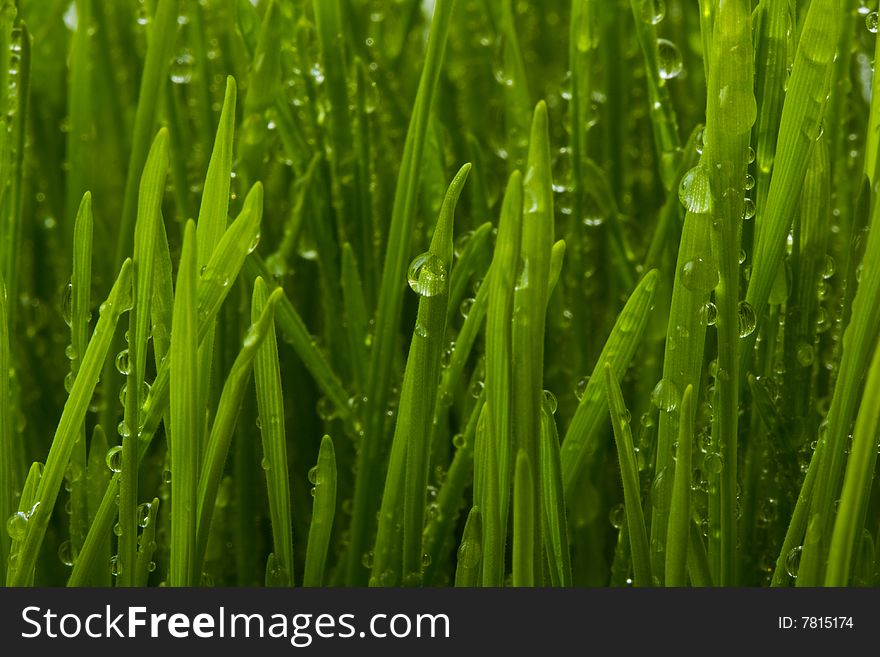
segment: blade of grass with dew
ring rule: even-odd
[[[456,445],[456,451],[437,496],[436,511],[429,515],[423,540],[425,552],[432,559],[423,572],[423,586],[438,586],[436,579],[441,567],[441,553],[452,535],[457,522],[462,500],[465,496],[465,489],[471,482],[473,472],[476,468],[474,457],[477,427],[485,400],[485,388],[471,410],[462,435],[462,443]]]
[[[38,507],[27,523],[27,530],[22,542],[16,572],[7,572],[7,585],[21,586],[34,568],[60,488],[68,462],[95,388],[121,312],[126,309],[126,299],[130,297],[131,271],[131,261],[126,259],[106,301],[102,304],[99,319],[84,356],[77,378],[74,382],[55,432],[42,477],[36,493],[36,500]]]
[[[107,566],[111,549],[109,537],[111,533],[110,529],[117,515],[116,493],[119,487],[119,474],[115,473],[111,479],[107,489],[113,491],[112,495],[104,495],[94,512],[92,522],[81,549],[74,562],[72,571],[66,585],[70,587],[80,587],[94,585],[101,585],[105,586],[109,584],[110,572]],[[96,465],[106,471],[107,467],[103,455],[100,461],[95,460]],[[99,424],[97,429],[103,432]]]
[[[168,132],[163,128],[158,132],[146,161],[141,181],[134,237],[134,253],[132,271],[132,306],[129,312],[129,335],[127,351],[119,352],[126,355],[121,361],[127,361],[123,368],[126,375],[124,416],[121,427],[122,445],[122,473],[120,483],[119,512],[118,582],[119,586],[133,586],[137,559],[137,528],[136,515],[138,492],[138,438],[143,401],[142,397],[148,348],[147,339],[151,319],[149,308],[152,292],[156,245],[159,234],[158,222],[162,220],[161,207],[168,167]]]
[[[840,15],[838,0],[817,0],[810,4],[798,45],[782,111],[772,177],[770,183],[765,211],[756,226],[752,271],[746,296],[746,300],[760,324],[784,252],[786,237],[792,222],[808,162],[809,149],[822,132],[821,123],[824,108],[830,85],[830,77],[836,52]],[[747,360],[756,335],[756,331],[743,346],[742,358]]]
[[[669,587],[681,587],[687,584],[689,534],[692,521],[691,505],[692,449],[694,426],[693,385],[688,385],[682,398],[676,455],[675,472],[667,533],[665,571],[665,585]]]
[[[511,159],[513,166],[520,167],[526,162],[530,120],[529,111],[532,106],[529,91],[525,65],[516,30],[512,0],[500,0],[500,10],[501,70],[495,74],[503,83],[504,111],[507,144],[511,150]]]
[[[143,504],[138,507],[138,513],[144,516],[138,518],[138,523],[143,529],[139,541],[138,558],[136,566],[136,574],[134,580],[134,587],[147,587],[149,575],[157,566],[152,560],[156,549],[157,518],[159,507],[159,499],[154,497],[152,502]]]
[[[429,32],[426,57],[407,135],[396,188],[377,308],[375,337],[372,351],[365,433],[358,457],[351,532],[346,581],[351,585],[363,584],[366,578],[361,562],[373,528],[372,513],[380,482],[380,472],[385,442],[384,430],[385,412],[392,381],[392,365],[398,342],[398,324],[403,297],[403,281],[406,271],[409,243],[415,217],[416,198],[419,185],[419,174],[431,106],[442,66],[445,47],[455,0],[439,0],[435,6]]]
[[[802,544],[807,528],[810,506],[821,456],[819,452],[825,449],[825,443],[818,442],[799,493],[797,501],[789,523],[785,537],[775,564],[774,571],[771,580],[771,586],[778,587],[786,585],[791,575],[788,566],[788,562],[793,553],[800,553],[802,549]]]
[[[741,191],[745,184],[750,133],[757,114],[753,79],[751,11],[749,0],[733,0],[719,5],[713,37],[713,53],[709,71],[706,132],[708,137],[703,156],[708,162],[713,207],[711,240],[718,267],[714,296],[717,309],[716,325],[718,352],[712,431],[714,447],[722,458],[722,471],[718,474],[717,497],[710,494],[710,562],[717,565],[717,582],[724,587],[734,585],[736,581],[736,507],[739,399],[740,384],[739,341],[755,328],[750,308],[739,304],[739,260],[744,202]]]
[[[179,0],[158,0],[155,13],[151,21],[146,58],[140,85],[124,193],[123,208],[118,237],[116,261],[121,262],[127,253],[131,251],[136,217],[138,188],[143,167],[148,155],[158,111],[159,102],[171,62],[177,17],[179,13]]]
[[[867,507],[873,484],[873,476],[877,459],[877,429],[880,422],[880,407],[875,403],[880,397],[880,349],[875,348],[853,433],[853,443],[848,457],[841,495],[830,543],[828,565],[825,580],[825,586],[848,586],[852,573],[853,562],[861,537],[861,530],[865,524]]]
[[[831,537],[834,501],[837,497],[843,474],[849,431],[858,400],[857,393],[869,364],[872,351],[880,334],[880,306],[875,302],[880,295],[880,230],[870,230],[853,303],[850,321],[843,334],[843,349],[829,411],[820,429],[819,442],[827,442],[819,465],[808,525],[816,524],[817,540],[813,545],[804,544],[801,562],[804,578],[798,577],[798,586],[818,586],[824,574],[824,566]],[[875,203],[870,220],[871,227],[880,225],[880,204]]]
[[[10,393],[9,376],[0,376],[0,520],[5,521],[12,516],[14,505],[14,491],[16,486],[14,434],[12,428],[12,401]],[[0,372],[9,372],[11,367],[10,350],[10,333],[7,290],[2,272],[0,270]],[[0,536],[0,581],[6,582],[6,571],[11,548],[9,532],[3,531]]]
[[[273,540],[273,550],[277,567],[274,584],[278,586],[292,586],[294,577],[293,568],[293,540],[289,478],[283,398],[280,367],[274,324],[270,322],[266,336],[257,352],[254,364],[254,379],[260,423],[264,467],[266,479]],[[264,281],[259,278],[255,280],[252,308],[252,322],[257,323],[269,296],[269,291]]]
[[[457,557],[454,586],[458,588],[468,587],[472,588],[479,586],[480,578],[480,567],[482,559],[482,521],[479,506],[473,506],[468,515],[463,532],[461,542],[457,552]]]
[[[535,108],[530,140],[527,172],[523,180],[523,217],[518,278],[514,292],[511,341],[512,347],[513,435],[515,450],[525,450],[529,465],[539,466],[540,411],[543,389],[544,341],[553,232],[553,199],[547,106],[541,101]],[[536,543],[528,554],[536,561],[531,572],[541,575],[542,529],[536,525],[532,536]],[[529,498],[535,506],[532,512],[533,519],[540,517],[541,495],[537,491]]]
[[[87,347],[90,311],[93,235],[93,222],[91,194],[87,191],[82,198],[76,216],[73,232],[73,269],[69,286],[70,308],[62,311],[69,314],[71,339],[70,344],[70,384],[75,379]],[[87,452],[84,426],[81,426],[71,457],[70,500],[71,504],[70,527],[71,546],[76,554],[81,549],[89,526],[87,471]],[[0,371],[6,371],[1,365]]]
[[[242,403],[248,388],[252,368],[266,339],[270,336],[275,308],[283,293],[279,287],[272,294],[253,305],[252,323],[246,334],[241,348],[224,382],[216,414],[206,446],[198,483],[196,544],[193,571],[201,574],[209,540],[217,497],[229,448]]]
[[[351,369],[356,390],[365,390],[367,372],[369,365],[369,347],[364,336],[368,335],[369,327],[369,319],[364,292],[353,249],[350,243],[346,242],[342,248],[342,265],[341,269],[343,302],[348,339],[352,358]]]
[[[4,3],[0,28],[0,37],[3,41],[0,51],[0,101],[6,109],[7,130],[0,139],[0,165],[5,171],[4,186],[0,194],[0,205],[3,217],[0,226],[4,239],[0,241],[0,263],[9,296],[14,299],[19,297],[18,279],[21,266],[22,231],[24,226],[22,212],[22,193],[27,122],[29,107],[31,56],[31,36],[26,26],[17,18],[15,4],[10,1]],[[7,308],[10,329],[16,327],[16,303]]]
[[[544,538],[548,559],[552,585],[568,587],[573,584],[569,546],[568,529],[561,470],[559,440],[554,414],[556,409],[556,399],[546,393],[541,412],[542,427],[541,434],[541,471],[540,476],[544,511],[542,515],[544,523]]]
[[[707,552],[701,536],[699,527],[696,522],[692,522],[690,526],[688,549],[688,573],[692,587],[709,587],[713,585]]]
[[[473,452],[474,478],[474,503],[482,509],[483,527],[481,541],[481,548],[483,553],[482,568],[482,585],[488,587],[498,587],[503,585],[505,571],[506,525],[502,516],[501,506],[501,489],[499,483],[499,468],[498,442],[492,434],[493,429],[490,425],[491,412],[490,404],[487,400],[480,409],[474,436],[475,444]]]
[[[151,337],[155,368],[158,373],[168,353],[170,345],[170,332],[173,310],[173,280],[171,256],[164,221],[160,220],[158,224],[158,234],[155,252],[153,293],[150,303],[151,327]],[[148,395],[148,404],[150,399]]]
[[[606,398],[611,417],[624,491],[624,505],[626,514],[635,586],[652,586],[651,563],[647,534],[641,500],[638,467],[636,463],[634,448],[629,420],[630,414],[625,405],[621,390],[610,363],[606,361],[603,375]]]
[[[429,251],[415,259],[409,273],[410,284],[420,297],[418,314],[406,367],[380,514],[371,579],[372,585],[382,580],[403,581],[404,585],[416,585],[421,581],[422,543],[426,489],[430,452],[430,441],[436,390],[440,373],[440,355],[444,345],[449,278],[447,273],[452,260],[452,231],[455,208],[471,166],[467,163],[459,171],[449,186],[434,232]],[[391,543],[401,509],[403,513],[402,557],[400,574],[395,571],[394,547]],[[386,578],[386,571],[394,573]]]
[[[580,402],[563,439],[561,450],[561,460],[564,488],[568,500],[584,468],[599,448],[598,439],[607,408],[603,393],[602,374],[605,362],[611,362],[615,377],[622,377],[633,358],[642,340],[652,306],[659,272],[651,269],[642,279],[621,311],[600,355]]]
[[[303,587],[320,587],[324,582],[328,550],[335,516],[337,487],[337,469],[335,451],[332,439],[326,434],[322,439],[313,477],[313,496],[314,500],[307,545],[304,570]]]
[[[530,462],[525,450],[520,449],[517,454],[514,481],[513,499],[512,582],[513,587],[535,587],[535,556],[533,552],[535,544],[536,522],[534,511],[534,502],[535,492]]]
[[[24,551],[27,533],[31,526],[31,522],[39,508],[38,492],[45,468],[41,462],[33,462],[30,467],[21,492],[17,512],[8,519],[6,525],[6,530],[11,539],[10,549],[7,566],[7,586],[33,586],[35,568],[33,560],[25,560],[26,555]]]
[[[486,372],[485,383],[486,397],[490,405],[490,438],[494,444],[494,452],[497,458],[499,538],[495,540],[490,515],[494,511],[480,504],[485,517],[486,530],[483,542],[487,549],[501,550],[499,558],[503,566],[503,554],[511,490],[514,448],[513,435],[513,386],[511,366],[512,358],[512,326],[517,269],[520,257],[523,194],[521,173],[514,171],[509,178],[502,203],[498,232],[492,262],[490,279],[481,287],[488,286],[488,306],[486,320]]]
[[[712,221],[709,214],[712,201],[706,164],[702,161],[682,178],[681,197],[687,209],[677,256],[667,328],[662,377],[652,392],[652,404],[660,409],[656,453],[654,485],[657,489],[652,497],[651,542],[665,546],[671,485],[672,444],[678,434],[678,421],[677,414],[681,391],[691,384],[697,389],[700,383],[707,325],[716,309],[710,301],[710,293],[720,279],[710,234]],[[651,569],[655,576],[662,577],[664,565],[660,558],[662,553],[651,553],[656,555]]]
[[[196,553],[197,511],[197,491],[199,472],[199,434],[201,423],[198,405],[198,332],[197,291],[198,273],[195,223],[191,220],[186,224],[175,290],[170,346],[169,403],[171,430],[170,445],[172,476],[171,523],[169,585],[179,587],[199,584],[199,574],[194,571]]]
[[[223,104],[203,189],[196,228],[198,247],[197,259],[199,271],[204,271],[204,275],[210,275],[206,268],[213,252],[220,242],[227,227],[233,155],[233,144],[237,87],[234,79],[230,75],[226,80],[226,85]],[[199,363],[200,399],[199,408],[207,408],[214,355],[214,337],[215,329],[213,321],[199,347]],[[201,455],[203,446],[199,445],[199,452]]]
[[[880,152],[880,76],[872,75],[870,110],[869,114],[866,135],[864,166],[864,172],[873,187],[876,177],[877,159]],[[880,51],[880,39],[875,39],[875,57]]]
[[[635,23],[635,32],[642,51],[645,63],[645,75],[648,92],[648,101],[651,107],[650,116],[654,133],[655,148],[660,158],[660,175],[665,188],[671,189],[676,170],[681,146],[677,123],[666,80],[679,74],[673,69],[680,66],[680,57],[674,44],[666,40],[658,40],[655,26],[655,22],[660,10],[656,5],[657,0],[631,0],[631,7]]]

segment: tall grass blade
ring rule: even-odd
[[[475,587],[479,585],[479,576],[482,557],[482,522],[479,507],[473,506],[468,515],[463,532],[461,543],[457,552],[457,562],[455,574],[455,587]]]
[[[326,434],[322,439],[313,477],[313,508],[309,531],[304,570],[303,587],[318,587],[324,585],[327,556],[335,517],[337,486],[337,470],[335,450],[332,439]]]
[[[517,455],[515,471],[513,498],[513,543],[512,566],[513,570],[512,583],[513,587],[533,587],[536,581],[534,546],[535,546],[536,520],[534,510],[534,502],[535,494],[531,466],[525,450],[520,449]]]

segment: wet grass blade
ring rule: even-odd
[[[243,400],[247,391],[254,362],[271,331],[275,308],[283,293],[278,287],[273,293],[253,305],[253,323],[246,333],[242,346],[225,380],[218,404],[217,411],[206,446],[198,487],[196,546],[193,571],[201,574],[209,539],[216,501],[230,444]]]
[[[292,586],[294,578],[290,491],[283,398],[280,367],[274,323],[269,323],[266,336],[257,352],[254,364],[254,376],[263,452],[263,464],[266,475],[275,560],[277,566],[275,584],[279,586]],[[269,293],[265,282],[259,278],[255,281],[252,308],[252,322],[256,324],[267,304]]]
[[[535,558],[534,551],[536,527],[536,520],[534,510],[534,501],[535,493],[531,467],[528,456],[524,450],[520,449],[517,455],[515,471],[513,497],[512,582],[513,587],[530,587],[535,586]]]
[[[157,517],[159,509],[159,498],[153,498],[152,502],[144,504],[138,507],[138,523],[143,529],[139,541],[136,569],[136,573],[133,584],[137,587],[147,587],[150,573],[154,571],[156,567],[153,557],[157,546],[156,540],[157,524]]]
[[[8,376],[1,376],[0,381],[0,519],[8,519],[12,516],[14,507],[14,495],[16,484],[14,435],[12,429],[12,403]],[[10,372],[10,338],[7,291],[3,277],[0,271],[0,372]],[[0,581],[6,581],[6,571],[10,550],[10,535],[4,531],[0,537]]]
[[[448,273],[452,257],[452,231],[455,208],[471,165],[464,165],[450,185],[443,203],[429,250],[417,268],[411,273],[414,289],[420,294],[418,314],[406,366],[382,502],[372,568],[371,584],[402,581],[406,585],[417,585],[421,580],[422,546],[425,501],[435,395],[440,373],[440,355],[444,345],[449,278]],[[402,510],[402,546],[394,538]],[[402,547],[399,573],[395,554]]]
[[[7,564],[7,586],[33,586],[35,574],[35,567],[32,561],[25,562],[22,558],[26,556],[23,550],[26,540],[27,533],[31,526],[31,522],[39,508],[40,504],[37,498],[39,486],[44,472],[44,465],[39,462],[33,462],[30,467],[22,488],[16,513],[7,519],[6,530],[12,540],[9,553],[9,560]],[[10,584],[10,578],[17,578],[20,584]]]
[[[598,441],[607,410],[603,389],[604,366],[607,361],[611,363],[615,377],[622,377],[633,358],[642,340],[652,306],[659,273],[652,269],[643,278],[621,311],[600,355],[583,395],[562,442],[561,461],[564,489],[567,497],[573,493],[577,481],[587,463],[599,448]]]
[[[313,506],[306,551],[303,582],[304,587],[319,587],[324,584],[327,555],[335,517],[337,486],[337,470],[335,450],[332,439],[326,434],[322,439],[313,477]]]
[[[861,531],[865,524],[867,507],[873,484],[873,475],[877,459],[877,429],[880,422],[880,409],[875,402],[880,396],[880,349],[875,348],[853,434],[853,442],[848,458],[842,491],[830,543],[827,575],[825,579],[825,586],[847,586],[850,582],[855,556],[860,545]]]
[[[22,586],[33,571],[60,488],[69,459],[87,411],[120,314],[126,308],[126,299],[130,299],[131,261],[126,259],[102,309],[96,327],[84,356],[77,378],[74,382],[57,427],[35,497],[38,506],[27,522],[27,530],[22,542],[16,571],[7,571],[7,585]]]
[[[479,585],[479,577],[482,558],[482,522],[479,507],[473,506],[468,515],[463,532],[461,543],[457,552],[457,562],[455,574],[455,587],[475,587]]]
[[[666,546],[665,585],[671,587],[686,586],[687,582],[689,533],[692,522],[691,504],[692,452],[694,414],[693,397],[693,386],[689,385],[685,390],[682,400],[675,468],[675,473],[669,517]]]
[[[473,458],[474,462],[474,501],[482,510],[482,535],[481,539],[482,553],[482,585],[489,587],[498,587],[503,585],[505,571],[506,523],[501,511],[499,473],[501,460],[498,454],[498,442],[492,434],[493,429],[490,425],[491,411],[490,402],[485,402],[480,410],[474,437],[475,443]]]
[[[171,430],[169,436],[172,478],[170,560],[169,585],[178,587],[197,585],[201,581],[194,569],[196,557],[196,539],[198,523],[197,493],[200,457],[198,449],[201,420],[198,408],[198,332],[197,289],[198,273],[195,222],[189,221],[186,226],[175,290],[170,353],[169,397]]]
[[[626,408],[621,390],[610,363],[605,362],[603,377],[606,396],[616,443],[624,493],[624,502],[628,528],[635,586],[652,586],[650,555],[640,492],[639,475],[629,421],[630,414]]]
[[[542,426],[541,441],[541,487],[544,504],[543,520],[546,549],[548,557],[551,581],[554,586],[572,586],[572,578],[567,516],[566,512],[560,460],[559,438],[554,415],[556,402],[555,398],[547,397],[541,411]]]
[[[384,416],[392,381],[392,365],[398,342],[398,324],[404,291],[402,286],[410,253],[410,237],[412,233],[421,166],[431,108],[441,69],[455,0],[439,0],[435,6],[429,33],[426,57],[408,130],[395,192],[377,309],[375,337],[372,352],[369,381],[370,396],[367,411],[363,444],[358,455],[358,476],[355,484],[354,509],[346,580],[351,584],[364,584],[366,579],[361,563],[373,525],[372,514],[380,487],[380,469],[384,448]]]
[[[821,133],[821,122],[837,47],[837,35],[840,19],[839,3],[835,0],[817,0],[810,3],[798,44],[782,111],[772,177],[769,188],[764,216],[759,218],[755,240],[752,271],[746,298],[760,322],[784,252],[786,237],[792,222],[808,161],[809,149]],[[743,352],[743,358],[749,358],[749,349]]]
[[[168,132],[164,128],[158,132],[146,161],[140,187],[134,238],[134,254],[132,270],[132,305],[129,315],[128,348],[122,361],[127,361],[123,367],[126,373],[124,418],[121,426],[122,446],[122,473],[120,485],[119,516],[120,536],[118,558],[119,575],[117,581],[120,586],[133,586],[137,559],[137,525],[136,516],[138,489],[137,473],[139,468],[138,449],[138,437],[141,421],[147,352],[148,346],[147,339],[151,318],[149,307],[152,296],[153,275],[156,258],[157,242],[160,233],[159,224],[162,220],[161,207],[168,167]]]
[[[176,23],[179,12],[179,0],[159,0],[151,23],[149,43],[140,86],[124,194],[123,209],[117,243],[116,260],[118,264],[131,251],[136,217],[138,188],[143,168],[147,158],[157,117],[162,88],[165,83],[172,58],[171,50],[176,32]]]
[[[513,429],[514,449],[524,450],[530,464],[539,465],[540,425],[540,411],[543,393],[544,337],[548,299],[553,233],[553,200],[547,108],[542,101],[535,109],[530,140],[527,172],[523,180],[523,214],[519,269],[513,300],[512,355]],[[540,526],[535,526],[533,537],[536,542],[529,554],[536,560],[531,572],[541,574],[542,531]],[[530,498],[535,506],[532,513],[534,518],[540,517],[540,493],[536,490]]]

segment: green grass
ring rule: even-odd
[[[0,579],[15,586],[876,586],[880,581],[877,473],[880,315],[880,236],[876,187],[880,85],[874,74],[876,0],[434,0],[151,0],[140,3],[56,0],[4,0],[0,13],[0,275]]]

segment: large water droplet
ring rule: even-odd
[[[409,266],[407,277],[410,288],[422,297],[433,297],[445,292],[447,284],[447,275],[446,266],[440,258],[430,252],[426,252],[413,259]]]
[[[77,555],[76,551],[70,540],[65,540],[58,546],[58,557],[62,564],[69,567],[73,565]]]
[[[799,566],[802,550],[802,546],[797,546],[790,551],[786,557],[785,564],[786,570],[790,577],[794,578],[798,577]]]
[[[638,7],[640,19],[645,23],[653,25],[657,25],[664,19],[666,12],[665,0],[642,0]]]
[[[6,527],[7,533],[12,540],[20,541],[24,538],[27,530],[27,526],[29,518],[27,513],[19,511],[9,517]]]
[[[709,173],[703,166],[697,165],[684,175],[679,186],[679,199],[687,211],[697,214],[704,214],[709,212],[711,208],[711,191]]]
[[[543,401],[544,407],[550,415],[555,414],[558,406],[557,400],[554,394],[549,390],[544,389],[543,394]]]
[[[739,331],[740,338],[746,338],[755,330],[757,321],[755,313],[751,305],[748,302],[742,301],[738,303]]]
[[[137,525],[142,528],[146,528],[148,526],[150,519],[151,503],[141,503],[136,510],[136,517]]]
[[[109,449],[106,455],[105,460],[106,465],[111,471],[117,473],[122,471],[122,446],[114,446]]]
[[[175,58],[172,64],[170,74],[171,80],[176,84],[188,84],[192,79],[194,63],[194,58],[189,50],[182,50]]]
[[[719,273],[717,268],[711,260],[698,257],[684,263],[681,268],[680,273],[681,282],[689,290],[700,293],[707,293],[714,289],[718,284],[719,280]]]
[[[672,380],[663,378],[658,382],[652,391],[651,396],[652,403],[658,408],[667,412],[672,412],[677,408],[680,397],[680,392],[677,386]]]
[[[814,362],[814,348],[812,344],[806,343],[802,343],[798,345],[796,352],[796,356],[799,364],[803,367],[809,367]]]
[[[657,40],[659,74],[662,79],[672,79],[678,76],[683,70],[682,56],[678,48],[675,44],[668,40],[662,38]]]
[[[129,349],[123,349],[116,355],[115,362],[116,369],[120,374],[127,375],[129,374],[130,368]]]
[[[880,26],[880,17],[878,17],[878,12],[874,11],[867,14],[865,21],[867,29],[872,33],[876,34],[878,31],[878,26]]]

